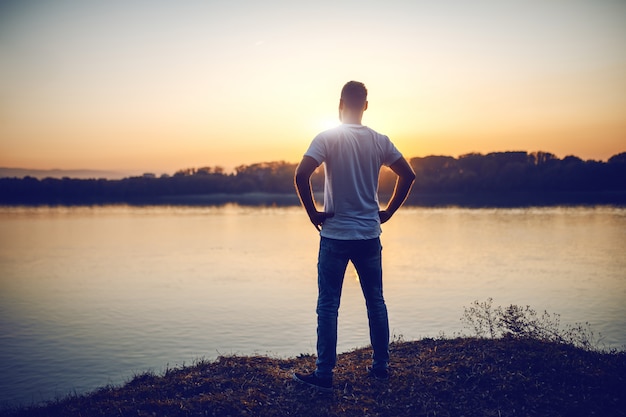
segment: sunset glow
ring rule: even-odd
[[[220,165],[229,170],[238,165],[266,161],[298,161],[316,132],[336,125],[340,86],[352,79],[364,82],[371,93],[363,123],[390,136],[406,157],[514,150],[539,151],[603,160],[626,150],[626,2],[613,0],[498,1],[390,1],[378,4],[366,2],[302,2],[152,1],[9,1],[0,4],[0,167],[125,170],[171,173],[180,168]]]

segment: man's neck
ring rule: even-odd
[[[348,124],[361,125],[362,123],[362,114],[351,114],[347,113],[349,114],[343,114],[342,117],[342,123],[344,124]]]

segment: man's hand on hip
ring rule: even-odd
[[[330,218],[334,216],[334,213],[329,213],[316,211],[309,214],[309,217],[311,221],[318,231],[322,230],[321,229],[321,226],[327,218]]]

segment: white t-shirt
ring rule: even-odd
[[[313,158],[320,164],[325,163],[324,211],[334,213],[334,217],[326,219],[322,226],[321,236],[341,240],[360,240],[377,238],[381,232],[379,215],[378,182],[381,165],[389,166],[403,156],[396,148],[388,137],[362,125],[343,124],[335,128],[324,131],[315,137],[305,155]]]

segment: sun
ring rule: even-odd
[[[317,124],[318,129],[323,130],[327,130],[336,127],[341,124],[341,123],[336,116],[334,117],[326,117],[319,120]]]

